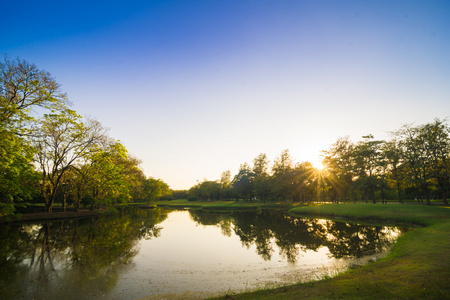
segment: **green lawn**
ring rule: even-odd
[[[318,217],[339,220],[347,220],[368,223],[395,223],[410,224],[416,226],[423,226],[410,231],[400,237],[388,256],[375,262],[359,268],[350,270],[330,279],[294,285],[271,290],[265,290],[249,293],[225,296],[225,298],[242,299],[385,299],[450,299],[450,207],[441,207],[409,204],[405,205],[359,204],[329,204],[323,205],[295,207],[288,212],[297,216]]]
[[[245,202],[241,201],[237,202],[233,201],[214,201],[210,202],[194,201],[188,201],[183,199],[183,200],[160,201],[156,202],[157,206],[165,207],[178,208],[195,208],[207,210],[225,211],[230,210],[255,210],[263,208],[282,208],[287,209],[291,207],[291,204],[271,203]]]

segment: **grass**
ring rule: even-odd
[[[88,217],[96,216],[97,215],[108,214],[116,212],[116,208],[102,208],[104,209],[91,211],[86,209],[82,209],[77,212],[69,211],[65,212],[59,211],[55,211],[51,213],[45,212],[32,213],[18,214],[14,216],[8,217],[0,216],[0,224],[5,223],[15,222],[42,221],[52,221],[64,219],[72,219]]]
[[[283,287],[275,289],[225,296],[225,298],[244,299],[381,299],[450,299],[450,286],[448,282],[450,275],[450,207],[440,207],[417,205],[328,204],[324,205],[296,207],[290,210],[291,214],[298,216],[317,217],[338,220],[348,220],[367,223],[399,223],[423,226],[410,231],[401,236],[393,247],[391,253],[384,258],[357,269],[352,269],[333,278],[326,278],[322,280]]]
[[[155,204],[162,207],[181,208],[185,208],[209,210],[221,211],[240,210],[238,211],[247,210],[256,210],[266,208],[274,208],[287,209],[291,207],[291,204],[273,203],[267,203],[247,202],[239,201],[241,202],[229,201],[215,201],[211,202],[193,201],[189,201],[183,199],[183,200],[159,201]]]

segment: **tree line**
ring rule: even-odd
[[[447,205],[450,179],[450,128],[445,120],[436,119],[432,122],[420,125],[408,124],[390,133],[391,140],[376,140],[373,135],[363,136],[359,142],[352,142],[348,137],[340,138],[327,150],[322,151],[324,169],[318,170],[309,162],[295,163],[288,150],[283,150],[270,167],[270,162],[265,153],[259,154],[253,161],[253,166],[247,163],[241,164],[237,174],[232,177],[230,171],[223,172],[219,180],[200,182],[188,190],[192,200],[226,200],[231,199],[249,201],[320,202],[327,201],[336,203],[351,201],[378,202],[387,203],[387,200],[398,200],[401,204],[406,199],[415,199],[420,203],[431,204],[431,199],[441,199]]]
[[[266,154],[262,153],[255,158],[252,165],[245,163],[241,165],[237,174],[232,176],[230,171],[223,172],[219,180],[200,182],[187,191],[172,191],[163,180],[145,176],[140,166],[140,160],[128,153],[124,145],[109,136],[106,128],[97,120],[83,117],[70,108],[70,101],[51,74],[22,59],[10,59],[6,56],[0,66],[0,215],[13,214],[18,206],[37,202],[44,203],[47,211],[51,212],[55,202],[61,203],[64,211],[69,203],[77,212],[81,205],[94,209],[99,206],[132,201],[137,202],[176,198],[184,198],[205,200],[284,201],[301,202],[326,201],[334,202],[345,201],[386,202],[395,198],[402,204],[406,198],[430,204],[432,198],[440,198],[447,204],[450,173],[450,129],[446,120],[436,119],[432,122],[420,125],[406,125],[391,133],[391,140],[377,140],[371,135],[364,136],[359,142],[352,142],[348,137],[340,138],[327,150],[322,152],[324,170],[318,170],[309,162],[295,163],[288,150],[283,150],[271,166]]]
[[[72,204],[75,211],[79,210],[81,205],[88,206],[92,209],[101,205],[110,205],[115,203],[132,201],[150,201],[170,192],[168,185],[159,179],[147,178],[140,167],[140,161],[128,153],[124,145],[108,136],[107,131],[98,120],[90,118],[84,118],[70,108],[70,103],[66,94],[62,92],[60,86],[48,72],[39,69],[33,64],[19,58],[11,59],[6,56],[0,66],[0,215],[11,214],[15,212],[16,207],[31,202],[44,202],[47,211],[51,213],[55,202],[61,202],[64,212],[68,203]]]

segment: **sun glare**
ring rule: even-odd
[[[322,170],[326,167],[321,163],[323,162],[315,162],[314,164],[313,162],[313,167],[318,170]]]

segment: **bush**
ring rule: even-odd
[[[197,197],[194,196],[190,196],[186,199],[189,201],[197,201]]]

